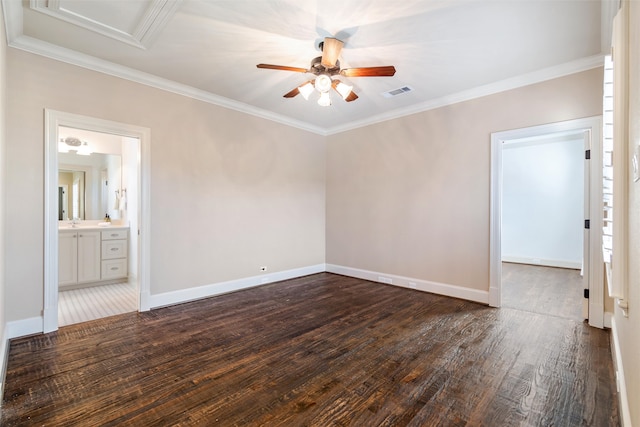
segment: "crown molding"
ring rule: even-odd
[[[399,109],[341,126],[331,128],[326,131],[327,135],[332,135],[386,121],[395,119],[462,102],[546,81],[603,66],[604,62],[604,55],[600,54],[536,71],[475,88],[428,101],[405,108]]]
[[[545,81],[603,66],[604,54],[595,55],[489,84],[428,101],[404,108],[397,109],[340,126],[325,128],[236,101],[147,73],[136,70],[51,44],[22,34],[22,3],[11,0],[2,0],[8,44],[11,47],[70,64],[166,91],[268,120],[323,136],[328,136],[454,104]]]
[[[28,36],[20,35],[7,42],[10,47],[18,49],[73,65],[159,89],[208,103],[244,113],[303,130],[326,137],[326,130],[306,122],[295,120],[288,117],[255,107],[198,89],[150,74],[136,70],[51,44]]]

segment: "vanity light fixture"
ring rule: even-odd
[[[60,138],[58,146],[58,151],[62,153],[68,153],[71,151],[75,151],[79,155],[89,155],[93,152],[89,147],[87,142],[82,142],[79,138],[73,137],[68,137],[64,138]]]

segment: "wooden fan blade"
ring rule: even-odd
[[[268,64],[257,64],[257,68],[280,70],[288,71],[305,73],[309,70],[302,68],[285,66]]]
[[[315,83],[315,79],[312,79],[295,88],[289,92],[284,95],[283,97],[288,98],[292,98],[296,96],[301,93],[299,89],[304,86],[308,84],[314,85]]]
[[[342,70],[340,74],[346,77],[368,77],[389,76],[393,76],[396,71],[394,66],[380,66],[378,67],[369,67],[346,69]]]
[[[346,102],[350,102],[355,100],[359,98],[358,97],[356,93],[352,91],[351,91],[349,95],[345,99]]]
[[[358,97],[352,89],[345,99],[346,102],[350,102],[355,100],[359,98]],[[335,91],[339,93],[338,88],[338,84],[341,82],[338,80],[333,80],[332,82],[332,86]]]
[[[322,57],[321,64],[327,68],[331,68],[335,67],[335,66],[344,44],[343,42],[339,40],[334,38],[326,37],[324,40],[322,50]]]
[[[292,98],[296,96],[300,93],[298,87],[297,87],[292,90],[284,95],[283,96],[283,97],[288,98]]]

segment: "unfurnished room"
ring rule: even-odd
[[[633,0],[412,0],[400,2],[348,0],[0,0],[0,424],[4,426],[191,426],[640,426],[640,2]]]

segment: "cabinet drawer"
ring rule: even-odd
[[[102,260],[114,259],[127,257],[127,240],[107,240],[102,242]]]
[[[101,270],[101,280],[107,280],[127,277],[127,259],[116,259],[114,260],[108,260],[102,261]]]
[[[124,229],[119,229],[121,230],[116,230],[102,231],[101,234],[102,234],[101,238],[103,241],[106,240],[122,239],[126,239],[127,237],[128,230]]]

